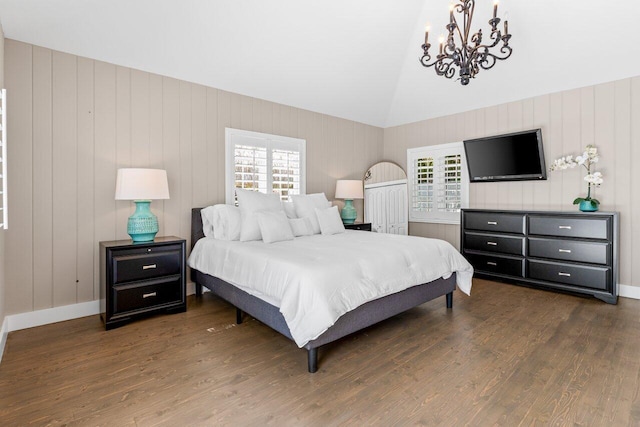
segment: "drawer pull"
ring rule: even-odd
[[[149,265],[145,265],[141,268],[144,270],[153,269],[157,268],[157,265],[155,264],[151,264]]]
[[[570,230],[573,228],[570,226],[561,226],[563,225],[559,226],[559,229],[565,229]]]
[[[498,263],[489,261],[488,260],[487,265],[496,266],[498,265],[496,264]]]
[[[571,277],[571,274],[569,273],[559,272],[558,275],[560,276]]]
[[[490,225],[497,225],[499,224],[495,221],[488,221],[487,224]]]
[[[143,294],[143,298],[153,297],[157,295],[157,292],[150,292],[152,293]]]
[[[573,251],[566,249],[559,249],[559,252],[562,253],[570,253]]]
[[[492,242],[488,241],[487,244],[487,245],[496,246],[499,244],[496,242]]]

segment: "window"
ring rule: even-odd
[[[409,221],[458,224],[460,220],[460,209],[468,206],[468,175],[462,142],[416,148],[407,150],[407,158],[409,189]]]
[[[277,192],[282,200],[287,201],[290,195],[305,194],[305,153],[306,141],[301,139],[226,128],[226,201],[229,205],[235,203],[235,188],[253,189],[265,193]]]
[[[0,143],[1,147],[0,154],[0,162],[1,166],[0,171],[0,179],[1,183],[0,190],[0,228],[8,229],[8,209],[7,186],[7,147],[6,124],[6,89],[2,89],[0,92],[0,128],[1,136]]]

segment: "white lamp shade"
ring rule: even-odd
[[[115,198],[117,200],[152,200],[169,199],[169,191],[166,171],[158,169],[125,168],[118,170],[117,175]]]
[[[356,199],[363,199],[363,185],[362,181],[358,180],[338,180],[336,186],[335,197],[339,199],[347,199],[351,200]]]

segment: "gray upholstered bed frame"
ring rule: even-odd
[[[308,370],[312,373],[317,371],[318,361],[318,348],[323,345],[334,341],[438,297],[445,295],[447,308],[452,308],[453,292],[455,288],[456,278],[454,273],[449,279],[439,279],[429,283],[412,287],[405,290],[367,303],[341,316],[336,323],[316,339],[307,343],[304,347],[308,352]],[[191,277],[196,286],[196,296],[202,296],[202,285],[236,307],[236,320],[239,325],[242,321],[242,314],[245,312],[288,338],[292,339],[288,326],[278,308],[220,279],[193,269]],[[201,208],[192,208],[191,241],[193,246],[200,238],[204,237],[202,227]]]

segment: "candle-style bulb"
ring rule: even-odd
[[[500,0],[494,0],[493,15],[494,20],[497,16],[497,9],[499,1]]]
[[[428,43],[428,38],[430,30],[430,25],[428,22],[425,27],[425,40],[424,44],[427,45]]]

